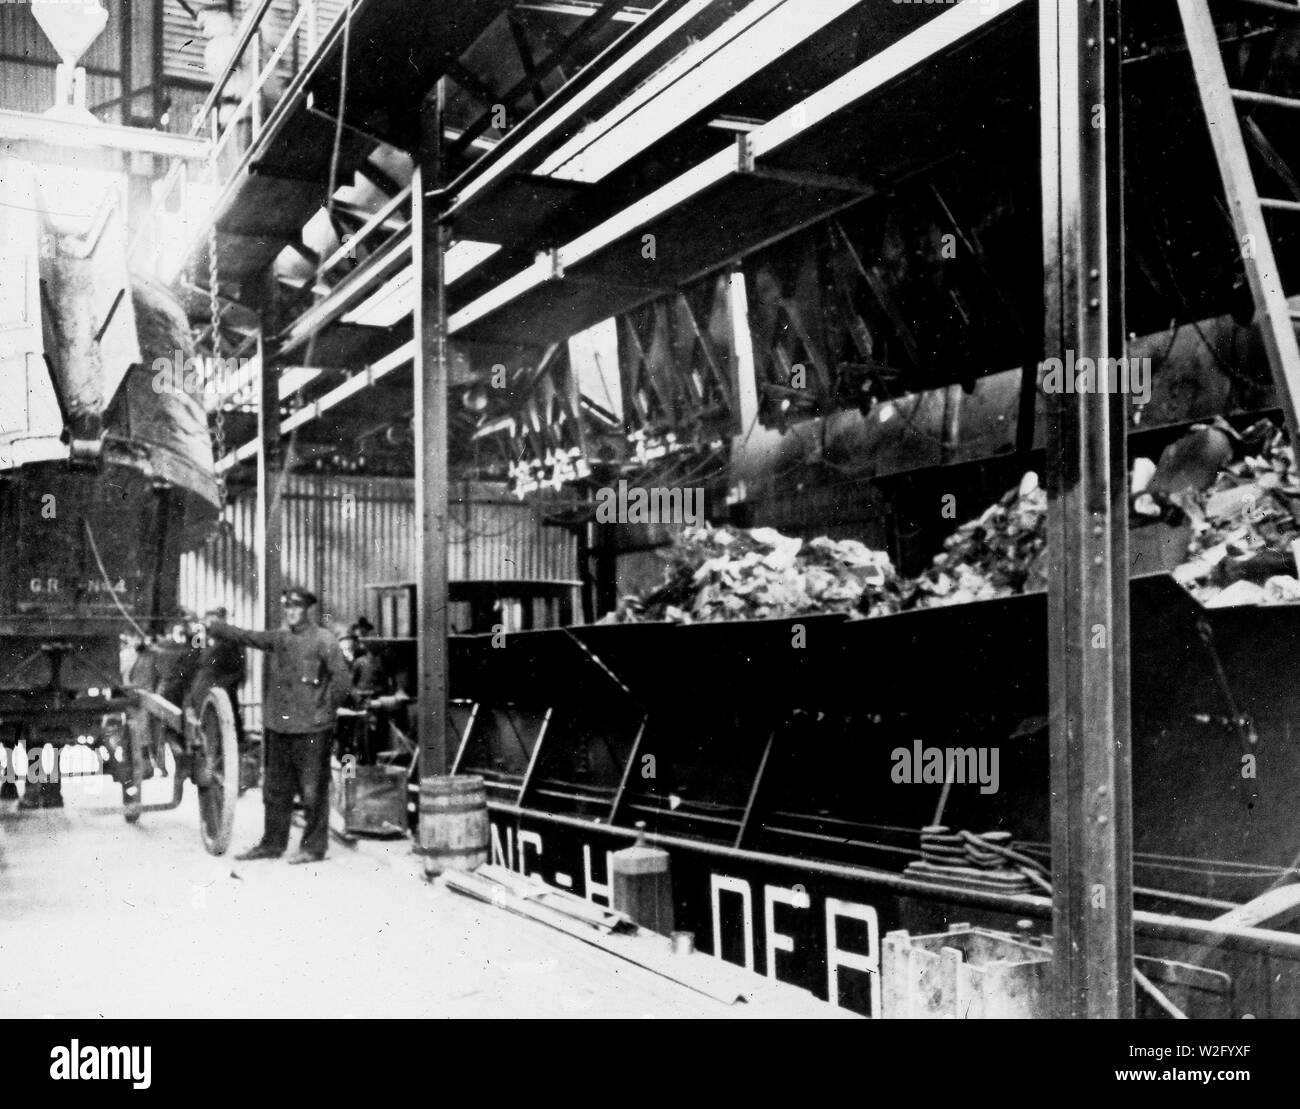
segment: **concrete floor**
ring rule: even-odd
[[[0,1018],[65,1017],[750,1017],[783,1015],[744,1005],[726,1006],[544,926],[429,885],[407,841],[364,840],[354,849],[334,843],[322,864],[292,867],[282,860],[235,864],[233,854],[259,838],[262,820],[260,791],[240,798],[233,849],[221,859],[206,854],[200,841],[194,789],[176,811],[145,814],[134,827],[122,820],[117,787],[107,778],[65,781],[65,809],[20,813],[13,801],[0,802]],[[146,782],[145,802],[169,799],[171,781]]]

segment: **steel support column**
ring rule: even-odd
[[[273,317],[263,317],[257,345],[258,429],[260,448],[256,455],[257,508],[256,535],[257,578],[259,590],[259,607],[263,629],[274,629],[281,625],[282,557],[284,526],[284,482],[288,476],[282,472],[283,458],[279,412],[278,375],[265,338],[274,332],[276,321]],[[264,684],[269,667],[263,666]],[[262,703],[267,704],[264,687]]]
[[[760,407],[745,276],[741,267],[734,267],[727,277],[727,302],[731,373],[729,384],[734,398],[733,415],[737,428],[738,440],[735,445],[742,448],[759,421]]]
[[[442,221],[441,199],[425,195],[441,186],[444,174],[442,121],[446,93],[443,80],[421,110],[421,142],[412,188],[412,232],[413,268],[419,282],[415,305],[414,383],[419,620],[418,625],[418,736],[422,777],[448,774],[447,551],[448,505],[447,468],[447,386],[449,361],[445,269],[448,229]]]
[[[1126,432],[1127,400],[1114,381],[1080,392],[1049,388],[1047,447],[1051,727],[1052,851],[1055,1010],[1058,1017],[1132,1017],[1133,1011]],[[1082,360],[1124,357],[1119,0],[1039,0],[1044,238],[1045,356],[1082,369]]]

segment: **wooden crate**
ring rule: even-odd
[[[347,771],[336,767],[333,772],[334,783],[333,796],[335,807],[343,818],[345,830],[349,832],[376,834],[405,835],[407,828],[407,792],[406,785],[407,767],[356,766]]]
[[[883,947],[883,1014],[886,1018],[1027,1019],[1051,1017],[1051,951],[1003,933],[956,923],[946,933],[913,937],[903,930],[886,934]]]

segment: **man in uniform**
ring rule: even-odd
[[[310,620],[309,613],[317,598],[305,588],[289,588],[281,595],[285,625],[274,631],[248,631],[215,619],[208,627],[209,635],[268,652],[265,706],[263,712],[265,750],[264,832],[260,843],[236,857],[241,861],[281,857],[288,845],[294,794],[301,796],[306,822],[299,850],[289,861],[298,864],[323,860],[328,844],[330,765],[337,711],[349,693],[349,671],[335,637]]]

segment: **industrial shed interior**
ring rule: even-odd
[[[0,921],[74,937],[73,900],[101,928],[152,937],[179,926],[215,945],[279,920],[239,975],[175,1001],[104,963],[80,978],[32,966],[0,982],[2,1016],[631,1016],[1256,1018],[1300,1016],[1300,689],[1288,670],[1300,644],[1300,346],[1300,4],[1286,0],[245,0],[40,0],[0,7]],[[315,971],[397,912],[441,938],[401,973],[367,953],[324,989]],[[92,843],[107,844],[112,871],[82,888]]]

